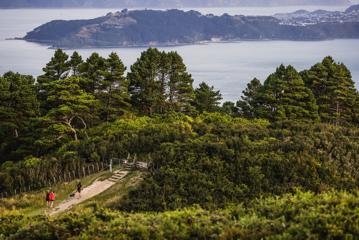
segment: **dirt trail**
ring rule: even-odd
[[[124,170],[121,170],[114,172],[114,175],[108,179],[107,179],[103,181],[97,181],[97,180],[87,187],[82,190],[81,194],[81,198],[78,199],[76,196],[68,199],[62,202],[57,206],[48,214],[51,216],[58,214],[65,211],[69,209],[73,206],[83,202],[103,192],[108,189],[126,176],[130,172],[125,170]]]

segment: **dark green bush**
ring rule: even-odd
[[[233,205],[220,210],[209,211],[196,207],[161,213],[134,213],[130,214],[106,209],[87,210],[81,213],[66,215],[49,220],[45,218],[31,218],[24,222],[17,216],[8,216],[12,222],[18,222],[17,227],[8,227],[10,220],[5,221],[1,226],[3,237],[11,239],[101,239],[242,239],[355,239],[359,234],[359,203],[357,190],[352,193],[335,191],[331,191],[317,195],[312,193],[298,191],[293,194],[286,194],[281,197],[271,197],[258,199],[250,202],[247,206],[241,205]],[[17,229],[9,232],[9,228]]]

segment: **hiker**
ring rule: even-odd
[[[46,206],[49,207],[50,205],[50,192],[49,189],[46,193],[46,198],[45,196],[46,202]]]
[[[78,182],[77,187],[78,199],[81,198],[81,193],[82,187],[81,182]]]
[[[55,199],[55,194],[52,190],[49,194],[50,208],[53,208],[53,206]]]

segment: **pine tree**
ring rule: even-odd
[[[310,120],[317,121],[319,117],[318,114],[318,108],[313,94],[310,89],[306,87],[299,73],[291,66],[286,67],[282,65],[276,70],[276,72],[270,75],[264,83],[263,87],[259,94],[259,101],[261,105],[258,112],[259,116],[269,119],[273,121],[290,119],[293,120]]]
[[[0,77],[0,138],[4,139],[11,136],[17,138],[21,135],[22,129],[24,129],[29,122],[31,118],[38,116],[39,111],[38,107],[38,102],[36,96],[36,91],[34,83],[34,79],[30,76],[21,75],[17,73],[9,72]]]
[[[32,76],[19,75],[18,73],[9,72],[0,77],[0,163],[5,161],[21,159],[33,151],[32,144],[34,141],[34,131],[32,128],[32,123],[39,114],[39,105],[36,94],[36,90]]]
[[[81,88],[85,90],[85,91],[94,95],[99,91],[101,83],[104,79],[105,78],[106,66],[106,59],[102,57],[97,53],[93,53],[84,63],[80,65],[79,71],[80,71],[82,77],[81,80]]]
[[[52,106],[45,102],[48,96],[49,86],[52,82],[57,80],[66,78],[68,76],[70,68],[69,62],[67,61],[69,57],[63,50],[57,49],[54,54],[49,63],[46,64],[46,67],[43,68],[44,74],[37,78],[38,98],[40,101],[41,108],[43,113],[46,113]]]
[[[164,113],[170,111],[184,112],[187,113],[191,112],[193,109],[190,103],[193,101],[194,96],[192,84],[193,80],[190,74],[187,73],[185,64],[183,63],[183,59],[175,52],[166,53],[158,51],[159,50],[151,48],[141,54],[141,56],[136,63],[131,66],[131,71],[128,75],[129,83],[129,92],[131,96],[131,101],[133,106],[136,107],[141,114],[150,115],[157,113]]]
[[[50,92],[47,101],[54,107],[42,119],[49,124],[48,131],[53,133],[49,135],[55,135],[57,140],[71,136],[75,141],[79,140],[78,129],[82,129],[85,134],[88,126],[87,121],[93,118],[92,110],[98,104],[93,95],[85,92],[80,86],[81,78],[77,77],[69,77],[69,78],[57,80],[51,83]]]
[[[126,70],[126,68],[119,57],[116,53],[111,53],[106,61],[106,70],[104,79],[100,83],[100,91],[97,95],[101,101],[102,119],[108,121],[116,119],[116,117],[123,115],[128,110],[130,106],[129,101],[129,97],[127,91],[128,86],[127,81],[124,75]]]
[[[353,113],[354,113],[353,116],[353,120],[352,122],[357,126],[359,126],[359,93],[357,92],[356,94],[354,106]]]
[[[45,68],[43,68],[44,74],[45,75],[40,76],[40,78],[44,78],[50,80],[57,80],[66,78],[70,69],[70,66],[68,61],[67,61],[69,57],[63,50],[59,49],[57,49],[54,54],[54,55],[51,59],[51,61],[47,64]]]
[[[221,91],[216,91],[212,85],[210,88],[210,86],[203,82],[202,82],[196,90],[195,88],[195,95],[194,106],[196,107],[197,111],[201,113],[206,112],[215,112],[220,110],[220,101],[222,100],[222,96],[220,92]]]
[[[234,117],[239,115],[239,111],[238,107],[236,107],[235,103],[228,101],[227,101],[223,103],[222,107],[222,111],[227,114],[231,116],[235,116]]]
[[[335,62],[332,57],[325,57],[322,62],[315,65],[308,70],[301,73],[306,84],[312,91],[319,107],[319,114],[322,121],[338,125],[344,125],[352,123],[355,114],[352,110],[355,108],[356,96],[357,92],[356,91],[354,82],[352,79],[351,74],[344,64],[340,64]]]
[[[82,63],[83,65],[83,60],[81,56],[80,56],[78,52],[74,51],[73,54],[70,59],[69,64],[71,71],[72,76],[79,76],[80,74],[80,67]]]
[[[164,100],[163,92],[164,88],[159,78],[160,74],[161,59],[162,57],[160,52],[156,49],[151,48],[146,51],[142,53],[140,57],[131,67],[131,72],[128,73],[129,85],[129,92],[131,96],[131,102],[134,107],[138,110],[140,114],[151,115],[159,111]]]
[[[169,64],[168,73],[168,79],[166,84],[169,89],[164,91],[167,92],[166,100],[167,98],[169,105],[169,110],[172,111],[187,113],[187,114],[192,112],[193,108],[191,104],[193,102],[194,96],[193,81],[192,76],[188,73],[185,65],[181,56],[176,52],[170,52],[167,54],[163,53],[165,61]]]
[[[256,118],[258,114],[259,108],[260,110],[261,105],[258,98],[261,90],[262,86],[261,82],[256,78],[254,78],[247,86],[247,87],[243,92],[243,96],[240,98],[242,99],[237,102],[237,108],[238,106],[240,116],[242,116],[248,118]]]

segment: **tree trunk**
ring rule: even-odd
[[[76,141],[78,141],[78,138],[76,129],[71,125],[72,121],[74,118],[74,117],[70,118],[69,120],[65,120],[65,122],[64,122],[70,129],[73,133],[74,139]]]
[[[107,103],[106,116],[106,122],[109,122],[110,109],[112,94],[112,85],[110,85],[108,99]]]
[[[19,136],[18,131],[15,127],[14,132],[15,138],[18,138]]]

